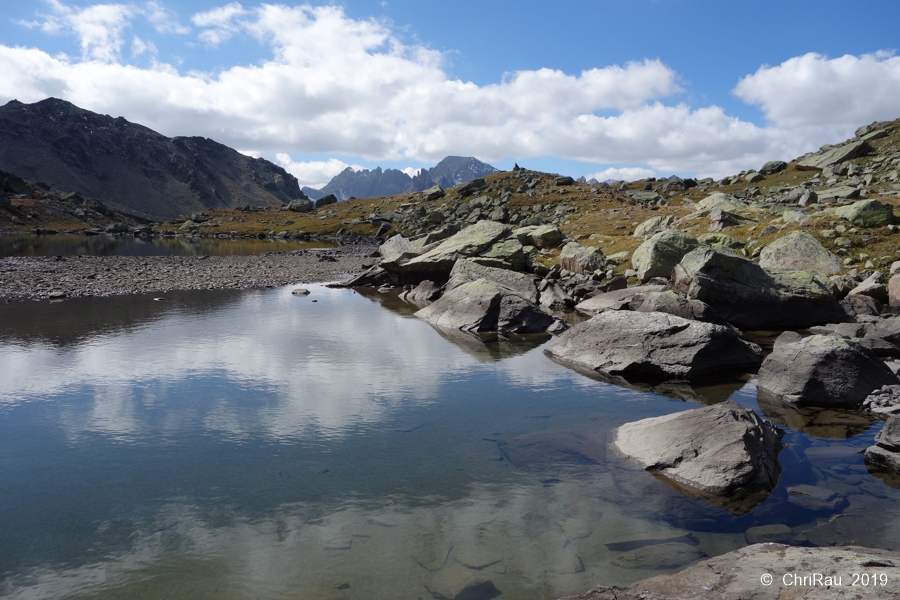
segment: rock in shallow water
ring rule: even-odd
[[[623,425],[616,430],[613,439],[613,448],[646,469],[705,493],[716,495],[767,493],[776,487],[781,469],[777,459],[782,447],[781,438],[784,432],[733,401],[727,401],[713,406],[639,421]]]
[[[448,292],[432,304],[416,313],[417,316],[435,325],[469,332],[540,333],[555,323],[556,319],[543,311],[533,302],[511,289],[486,279],[479,279],[460,286]]]
[[[761,360],[762,352],[758,346],[744,341],[734,329],[724,326],[694,321],[659,312],[610,311],[601,313],[561,334],[548,345],[544,353],[559,361],[595,371],[601,375],[612,378],[621,377],[629,381],[677,379],[699,380],[756,370]]]
[[[893,416],[886,423],[882,430],[877,434],[874,445],[868,448],[865,453],[865,461],[870,464],[876,466],[893,473],[900,474],[900,417]]]
[[[764,360],[759,372],[758,386],[760,394],[772,396],[790,404],[801,406],[836,407],[859,407],[871,392],[884,386],[900,383],[895,375],[871,350],[852,340],[831,336],[814,335],[792,343],[776,343],[772,353]]]

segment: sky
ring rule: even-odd
[[[670,176],[722,176],[761,166],[766,160],[788,159],[847,138],[861,125],[900,117],[899,1],[883,0],[832,1],[610,0],[538,2],[512,1],[352,0],[308,4],[198,0],[145,0],[99,3],[88,0],[0,0],[0,103],[60,97],[86,109],[139,123],[169,136],[204,136],[279,164],[311,187],[320,187],[345,168],[399,168],[411,174],[449,155],[474,156],[504,170],[514,166],[602,180]]]

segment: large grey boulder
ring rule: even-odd
[[[742,329],[758,330],[767,329],[799,329],[813,325],[846,320],[845,313],[831,291],[831,282],[825,277],[804,271],[778,270],[766,270],[749,260],[731,253],[707,247],[700,247],[685,255],[673,271],[673,288],[680,293],[705,302],[730,323]]]
[[[704,302],[695,299],[691,299],[669,290],[652,292],[644,294],[634,294],[629,303],[629,309],[639,312],[660,312],[687,319],[713,323],[721,325],[729,325],[726,321]]]
[[[446,293],[439,299],[427,307],[415,313],[415,315],[437,326],[475,333],[484,332],[517,333],[521,334],[545,332],[550,326],[555,324],[556,319],[542,310],[538,305],[511,289],[486,279],[479,279],[464,284]]]
[[[786,599],[808,600],[899,600],[900,593],[900,553],[887,550],[854,546],[816,547],[791,546],[773,543],[761,543],[742,548],[695,564],[678,572],[660,575],[631,584],[628,588],[598,587],[578,596],[569,596],[560,600],[753,600]],[[870,586],[854,585],[853,573],[868,574]],[[814,586],[809,579],[820,573],[823,583]],[[765,574],[772,577],[768,586],[760,581]],[[872,580],[879,581],[879,585],[871,585]],[[841,585],[834,585],[839,577]]]
[[[612,446],[618,453],[636,462],[645,469],[710,495],[753,494],[771,492],[777,484],[781,469],[777,458],[783,446],[781,440],[784,432],[756,414],[731,400],[707,407],[624,424],[614,431]]]
[[[333,194],[329,194],[315,201],[315,207],[320,208],[327,205],[336,204],[338,201],[337,197]]]
[[[695,208],[697,212],[706,212],[718,209],[730,212],[738,212],[747,210],[749,207],[747,204],[736,199],[732,196],[721,192],[714,192],[696,204]]]
[[[820,152],[811,155],[799,162],[795,167],[799,170],[822,170],[827,167],[847,161],[867,154],[871,148],[865,140],[856,140],[849,143]]]
[[[883,428],[875,437],[875,444],[866,450],[864,458],[866,462],[891,472],[900,474],[900,417],[894,415],[888,419]]]
[[[855,225],[868,228],[873,227],[883,227],[888,225],[894,223],[893,206],[887,203],[883,203],[873,199],[862,200],[849,205],[836,207],[832,211],[835,216],[849,221]]]
[[[758,389],[760,393],[775,397],[789,404],[802,406],[858,408],[871,392],[883,386],[900,383],[896,375],[873,352],[856,341],[835,336],[815,335],[792,342],[776,343],[772,352],[763,362],[758,375]]]
[[[759,265],[765,269],[782,269],[801,270],[828,276],[838,273],[841,268],[840,259],[826,249],[811,235],[804,231],[794,231],[776,240],[767,246],[761,251]]]
[[[632,254],[631,261],[641,282],[646,282],[655,277],[669,278],[673,269],[687,253],[698,247],[699,243],[696,238],[679,230],[668,230],[655,234],[643,242]]]
[[[444,287],[444,291],[448,292],[465,284],[480,279],[486,279],[512,290],[532,302],[537,303],[539,298],[536,279],[531,275],[512,271],[505,269],[485,266],[472,259],[459,259],[452,268],[448,282]]]
[[[638,295],[662,291],[665,286],[659,285],[646,285],[640,286],[626,287],[597,294],[588,299],[581,302],[575,306],[576,310],[585,314],[594,315],[609,310],[631,310],[630,302]]]
[[[527,233],[527,238],[530,244],[538,248],[554,248],[559,246],[565,238],[564,234],[554,225],[541,225],[535,227]]]
[[[424,279],[440,282],[446,281],[453,266],[459,258],[477,256],[486,251],[497,241],[509,235],[509,226],[491,221],[480,221],[440,242],[438,246],[402,264],[390,265],[383,264],[385,269],[397,275],[402,283],[417,283]]]
[[[759,171],[760,174],[765,175],[771,175],[781,171],[787,168],[787,163],[783,161],[779,160],[773,160],[765,163]]]
[[[637,226],[633,234],[636,237],[648,237],[671,228],[674,218],[672,215],[662,215],[649,218]]]
[[[315,208],[315,203],[308,199],[295,199],[287,205],[288,210],[295,212],[299,212],[304,213],[312,212]]]
[[[604,269],[606,265],[606,258],[602,251],[598,248],[589,246],[583,246],[575,242],[570,242],[562,248],[559,258],[559,264],[561,268],[577,274],[590,274],[599,269]]]
[[[390,270],[404,264],[420,254],[411,241],[398,233],[379,246],[378,251],[382,258],[381,266],[386,269]]]
[[[472,260],[486,266],[517,271],[523,270],[526,266],[527,259],[522,245],[516,237],[509,237],[497,241],[490,246],[487,250],[472,258]]]
[[[546,354],[557,361],[593,371],[607,378],[621,378],[627,381],[655,381],[671,379],[703,380],[756,370],[761,361],[762,351],[758,346],[745,342],[733,328],[690,320],[663,313],[646,313],[627,311],[606,311],[576,325],[553,340],[545,350]]]

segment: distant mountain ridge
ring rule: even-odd
[[[13,100],[0,108],[0,169],[30,180],[42,182],[62,191],[77,191],[121,212],[153,220],[164,220],[210,208],[233,208],[246,205],[278,206],[304,196],[295,177],[267,160],[249,157],[210,139],[199,137],[167,137],[141,125],[82,109],[66,101],[51,98],[32,104],[26,104]]]
[[[352,197],[365,198],[388,196],[410,192],[421,191],[439,185],[443,188],[449,188],[488,175],[499,172],[496,168],[473,157],[447,156],[434,167],[420,170],[413,178],[398,169],[389,169],[383,170],[379,167],[373,170],[366,169],[355,171],[349,167],[336,176],[325,186],[319,190],[307,187],[302,190],[310,198],[317,199],[332,193],[340,200],[346,200]]]

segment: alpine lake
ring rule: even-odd
[[[900,550],[900,482],[866,467],[860,452],[872,443],[883,423],[860,412],[794,409],[758,403],[754,379],[700,388],[633,389],[614,386],[556,364],[541,352],[549,336],[506,338],[439,330],[412,315],[418,309],[390,294],[307,285],[309,296],[293,296],[293,286],[262,290],[169,292],[163,294],[6,303],[0,312],[0,597],[19,599],[67,598],[352,599],[483,599],[550,600],[599,585],[624,585],[745,546],[759,526],[787,525],[791,544],[826,546],[845,543]],[[786,430],[779,487],[758,505],[737,510],[685,495],[649,473],[619,459],[607,446],[611,430],[624,423],[730,399],[762,414]],[[818,485],[834,493],[817,505],[787,491],[798,484]]]

